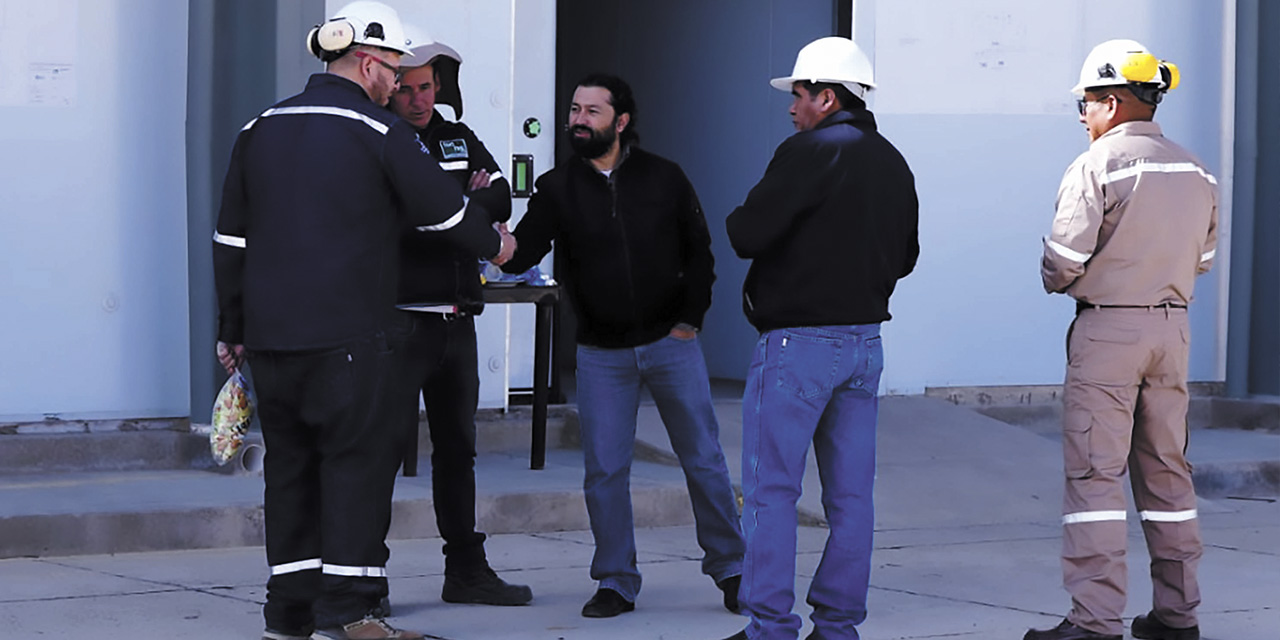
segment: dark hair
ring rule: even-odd
[[[827,89],[831,89],[840,103],[842,110],[848,111],[866,109],[865,102],[856,96],[844,85],[839,83],[819,82],[806,81],[800,81],[800,83],[811,96],[816,95]]]
[[[610,74],[600,73],[591,73],[577,83],[576,87],[600,87],[610,92],[609,104],[614,108],[616,118],[625,113],[630,115],[630,121],[620,136],[621,143],[624,145],[639,141],[639,136],[636,132],[637,119],[635,98],[628,83],[619,77]]]

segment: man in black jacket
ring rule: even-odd
[[[396,87],[398,61],[408,50],[397,13],[382,3],[363,1],[349,4],[309,35],[309,50],[327,64],[326,72],[313,75],[302,93],[271,107],[241,129],[232,153],[214,237],[214,271],[219,304],[218,359],[231,372],[247,357],[252,364],[263,436],[269,452],[265,460],[266,553],[271,572],[267,585],[264,640],[302,640],[306,638],[423,638],[421,634],[394,629],[371,613],[386,588],[386,534],[390,522],[392,490],[401,452],[401,424],[386,414],[393,371],[388,335],[395,319],[397,241],[406,226],[434,227],[475,254],[506,260],[514,242],[491,228],[487,213],[471,202],[422,147],[413,128],[382,107]]]
[[[654,398],[688,482],[703,558],[702,569],[722,589],[725,606],[735,611],[743,548],[735,501],[718,435],[706,368],[696,333],[710,304],[713,267],[709,233],[694,190],[678,165],[635,146],[635,105],[629,85],[615,76],[591,75],[578,84],[571,107],[568,132],[576,155],[537,180],[535,193],[515,233],[519,249],[503,269],[518,273],[536,264],[556,244],[568,268],[563,275],[578,314],[577,391],[585,466],[584,491],[596,547],[590,573],[600,587],[581,612],[585,617],[609,617],[632,610],[642,581],[637,568],[629,481],[641,385],[646,386]]]
[[[899,152],[879,134],[862,98],[874,86],[870,62],[851,40],[835,37],[818,39],[799,52],[792,76],[773,80],[773,87],[793,93],[791,113],[798,132],[779,146],[762,179],[727,220],[728,235],[738,256],[753,260],[744,285],[743,306],[748,319],[762,332],[747,377],[743,414],[743,527],[747,548],[740,598],[753,620],[732,639],[795,639],[801,622],[793,612],[797,510],[808,446],[813,442],[823,487],[823,503],[831,532],[809,592],[815,640],[857,639],[856,625],[865,620],[873,525],[872,487],[875,471],[875,434],[878,384],[884,361],[878,325],[889,319],[888,302],[897,280],[912,272],[918,255],[917,204],[913,176]]]
[[[532,600],[530,587],[505,583],[488,566],[484,548],[485,534],[476,531],[475,501],[476,413],[479,390],[476,336],[473,316],[484,310],[477,254],[455,244],[436,231],[412,229],[402,237],[399,304],[409,329],[398,346],[400,365],[399,381],[406,391],[401,398],[412,455],[416,456],[420,393],[426,407],[432,446],[431,461],[433,504],[440,533],[444,540],[445,574],[442,597],[446,602],[522,606]],[[485,146],[464,123],[447,121],[435,108],[438,96],[445,98],[459,117],[463,108],[456,78],[461,56],[449,46],[433,41],[412,25],[405,27],[413,52],[412,65],[401,65],[401,84],[389,103],[394,112],[415,127],[419,138],[454,182],[489,213],[491,223],[505,223],[511,215],[510,186]],[[406,460],[406,473],[414,466],[417,460]]]

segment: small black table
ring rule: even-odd
[[[532,438],[530,463],[531,469],[539,470],[544,468],[546,455],[546,427],[549,402],[553,393],[560,402],[559,374],[553,364],[552,351],[552,336],[554,331],[556,309],[560,296],[560,286],[500,285],[490,285],[483,287],[483,301],[488,304],[508,304],[531,303],[536,304],[535,336],[533,379]]]

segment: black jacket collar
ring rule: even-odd
[[[818,123],[814,128],[815,130],[824,128],[838,124],[847,123],[857,127],[864,127],[876,130],[876,124],[873,113],[865,108],[855,108],[853,109],[843,109],[831,114]]]

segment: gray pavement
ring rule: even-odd
[[[1019,638],[1029,626],[1053,626],[1070,604],[1059,583],[1060,450],[1053,439],[932,398],[885,398],[879,430],[878,519],[869,618],[860,631],[868,639]],[[700,555],[676,469],[656,463],[638,463],[634,494],[666,496],[638,518],[639,561],[645,582],[635,611],[610,620],[584,620],[578,610],[595,588],[587,573],[592,551],[579,492],[581,466],[573,450],[553,451],[547,472],[528,471],[522,452],[486,455],[481,471],[481,524],[493,533],[488,548],[492,564],[505,578],[533,586],[534,605],[516,608],[449,605],[438,600],[443,571],[439,539],[417,537],[434,534],[424,478],[405,479],[398,485],[397,526],[390,566],[395,623],[450,640],[517,639],[719,639],[738,631],[747,620],[722,609],[719,592],[699,570]],[[259,637],[266,566],[261,546],[102,555],[48,555],[0,560],[0,638],[60,637],[209,639]],[[1275,640],[1280,637],[1280,504],[1274,495],[1223,495],[1200,500],[1200,513],[1206,548],[1202,569],[1202,630],[1207,640]],[[0,489],[0,510],[60,489],[48,511],[92,511],[88,484],[38,488],[72,479],[9,478]],[[1135,516],[1130,519],[1130,598],[1125,617],[1145,612],[1151,604],[1146,552]],[[201,502],[227,480],[253,488],[254,477],[207,476],[163,491],[133,487],[129,491],[154,500]],[[807,616],[804,594],[825,542],[825,528],[801,527],[797,573],[798,612]],[[735,401],[718,402],[722,439],[735,483],[740,477],[740,411]],[[638,435],[645,457],[660,462],[671,456],[654,408],[644,407]],[[801,508],[808,523],[823,520],[813,463]],[[1251,451],[1213,452],[1228,458],[1270,456],[1266,437],[1221,445]],[[1188,454],[1195,460],[1203,431],[1196,430]]]

